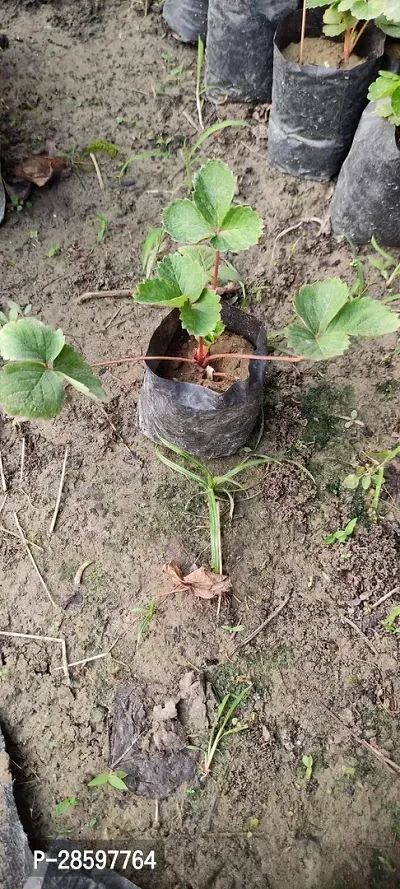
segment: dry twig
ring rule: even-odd
[[[374,656],[375,657],[379,656],[375,648],[368,638],[357,624],[349,618],[345,616],[341,616],[341,620],[347,624],[354,629]]]
[[[390,771],[400,777],[400,766],[384,754],[381,750],[362,738],[361,738],[347,726],[345,722],[344,722],[320,700],[320,705],[335,721],[339,723],[358,744],[374,754],[377,759],[388,767]]]
[[[25,436],[22,436],[21,452],[20,471],[19,481],[22,486],[24,470],[25,459],[26,441]]]
[[[398,592],[400,592],[400,586],[397,586],[385,594],[379,599],[376,602],[369,606],[369,610],[372,610],[376,608],[382,604],[386,601],[392,596]]]
[[[0,524],[0,530],[9,535],[12,536],[25,544],[33,547],[43,552],[43,548],[35,543],[24,536],[21,537],[21,534],[13,532]]]
[[[82,293],[76,300],[77,304],[80,304],[88,300],[103,297],[107,298],[122,297],[127,298],[132,296],[132,290],[121,289],[119,290],[89,291]]]
[[[57,642],[61,645],[62,661],[62,669],[66,678],[68,685],[70,685],[70,679],[68,669],[66,646],[65,639],[61,638],[32,634],[29,634],[0,630],[0,635],[10,637],[29,639],[36,640]]]
[[[236,646],[232,650],[228,655],[228,659],[232,658],[236,653],[248,644],[265,628],[282,612],[287,605],[291,597],[291,592],[282,603],[269,615],[267,619],[262,622],[252,633]]]
[[[104,192],[104,184],[99,166],[96,157],[93,153],[90,152],[89,155],[95,169],[101,191]]]
[[[58,607],[51,594],[48,588],[32,554],[30,548],[30,544],[26,542],[26,539],[22,529],[16,512],[13,512],[14,519],[19,533],[20,534],[21,540],[24,544],[29,558],[42,586],[48,597],[52,605],[56,608]]]
[[[3,461],[1,453],[0,456],[0,477],[2,489],[4,494],[8,493],[7,492],[7,486],[5,477],[4,472]]]
[[[61,500],[62,494],[65,478],[66,468],[69,451],[69,445],[67,445],[65,451],[60,482],[56,503],[52,519],[49,530],[49,536],[51,536],[55,528],[56,523],[60,507]]]

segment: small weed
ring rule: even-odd
[[[193,164],[195,159],[201,160],[198,156],[200,147],[209,137],[226,128],[237,127],[248,127],[249,125],[245,120],[223,120],[212,125],[200,135],[194,144],[190,146],[185,142],[183,146],[182,151],[185,166],[187,181],[189,192],[192,192],[194,175],[193,168]]]
[[[232,634],[243,632],[245,628],[243,625],[232,626],[226,625],[222,625],[222,629]]]
[[[204,100],[204,94],[202,97],[201,85],[201,81],[204,57],[204,44],[200,36],[198,38],[197,67],[196,76],[196,104],[199,122],[201,130],[204,131],[204,127],[202,111]]]
[[[37,240],[38,238],[38,231],[36,230],[29,232],[29,238],[33,240]]]
[[[144,159],[158,157],[170,157],[170,153],[163,151],[154,149],[152,150],[140,152],[130,156],[121,166],[118,176],[119,181],[121,181],[130,165],[134,162]]]
[[[59,242],[55,242],[49,249],[47,252],[47,257],[53,257],[59,255],[61,252],[61,245]]]
[[[340,416],[339,414],[339,419],[345,420],[345,429],[351,428],[356,425],[357,426],[363,427],[364,423],[358,419],[358,414],[357,410],[353,410],[350,412],[350,416]]]
[[[31,209],[33,204],[29,201],[16,197],[11,197],[11,204],[10,209],[19,213],[21,213],[25,209]]]
[[[97,234],[97,242],[100,243],[102,242],[109,226],[109,223],[107,219],[103,214],[99,213],[98,216],[99,224]]]
[[[209,775],[213,761],[217,751],[221,744],[229,735],[236,734],[249,728],[248,723],[242,725],[234,715],[252,686],[248,686],[235,696],[230,694],[225,695],[218,708],[216,718],[211,729],[207,747],[205,751],[197,747],[189,747],[189,749],[200,750],[204,755],[202,770],[205,776]]]
[[[66,813],[70,809],[76,807],[80,805],[79,799],[75,796],[70,796],[59,802],[56,807],[56,815],[61,816]]]
[[[387,632],[395,634],[400,634],[400,605],[395,607],[382,623],[382,625]]]
[[[353,518],[353,519],[349,521],[343,530],[338,530],[328,535],[324,540],[324,544],[327,545],[333,544],[334,542],[345,543],[348,539],[353,533],[355,529],[357,522],[357,518]]]
[[[123,779],[127,777],[127,772],[118,770],[114,771],[110,770],[106,772],[101,773],[91,780],[87,785],[90,788],[108,785],[118,790],[126,792],[128,788]]]
[[[207,499],[209,514],[209,522],[211,553],[211,568],[217,574],[222,574],[221,534],[219,500],[224,498],[229,504],[229,516],[232,521],[234,509],[234,492],[240,490],[245,492],[245,488],[233,478],[240,473],[250,468],[271,463],[280,463],[280,461],[268,457],[262,456],[255,458],[247,458],[235,467],[227,472],[222,476],[212,476],[205,465],[191,455],[175,445],[162,441],[163,447],[177,455],[191,468],[176,462],[169,458],[158,447],[156,453],[161,462],[174,471],[181,474],[190,481],[196,482],[202,490]]]
[[[400,446],[398,446],[390,451],[384,451],[368,454],[366,454],[367,460],[365,464],[358,467],[356,472],[349,475],[343,480],[343,486],[350,490],[355,490],[360,488],[367,493],[370,489],[373,493],[371,510],[376,521],[377,519],[380,499],[385,482],[385,469],[390,463],[400,452]]]
[[[28,316],[31,312],[32,308],[31,304],[29,304],[23,308],[13,301],[10,300],[6,302],[10,310],[8,316],[4,313],[0,311],[0,328],[9,322],[12,322],[18,320],[18,318]]]
[[[369,255],[368,259],[371,265],[378,270],[386,282],[387,289],[392,284],[396,277],[400,276],[400,264],[397,259],[380,247],[374,235],[371,240],[371,244],[378,256],[378,257]],[[397,295],[391,296],[386,301],[400,299],[400,295],[398,293]]]
[[[313,772],[314,761],[312,755],[304,755],[302,758],[302,764],[305,770],[305,778],[307,781],[311,780]]]
[[[130,609],[130,613],[136,614],[140,618],[138,626],[136,648],[138,648],[142,642],[145,635],[148,633],[151,622],[156,613],[156,599],[153,598],[145,605],[135,607]]]
[[[118,146],[112,143],[100,138],[93,141],[83,149],[87,154],[94,153],[100,153],[107,154],[111,158],[115,158],[119,154],[119,150]]]

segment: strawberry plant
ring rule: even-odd
[[[344,34],[344,59],[349,59],[368,24],[371,21],[386,34],[395,37],[400,37],[400,7],[399,0],[334,0],[330,3],[325,0],[304,0],[308,8],[327,7],[323,19],[324,23],[323,32],[327,37],[334,37]]]
[[[400,126],[400,75],[389,71],[380,71],[377,79],[369,86],[368,99],[371,101],[376,101],[377,105],[375,111],[376,114],[387,119],[397,127]]]
[[[236,252],[247,249],[257,243],[262,231],[262,221],[258,213],[249,207],[232,205],[236,184],[235,178],[227,165],[220,161],[210,161],[198,172],[192,199],[177,200],[165,210],[163,217],[164,228],[174,240],[185,245],[177,252],[167,256],[158,264],[156,275],[141,282],[135,290],[133,296],[138,303],[179,309],[182,328],[197,339],[198,345],[194,359],[203,368],[207,362],[208,348],[224,330],[221,320],[221,304],[217,288],[226,267],[221,264],[221,254],[229,251]]]
[[[0,355],[7,362],[0,375],[0,401],[9,415],[23,419],[49,419],[60,413],[65,399],[64,383],[70,384],[81,393],[98,400],[104,400],[105,394],[99,381],[83,358],[70,346],[65,344],[65,338],[61,329],[54,331],[36,319],[24,317],[19,320],[8,321],[0,330]]]
[[[287,326],[284,331],[290,347],[295,355],[314,360],[326,360],[343,354],[350,347],[351,337],[366,337],[370,338],[395,332],[400,326],[400,320],[398,314],[394,312],[383,302],[364,296],[352,299],[349,287],[341,279],[333,278],[324,281],[302,286],[297,293],[294,300],[294,310],[297,317],[295,322]]]

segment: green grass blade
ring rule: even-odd
[[[161,439],[161,443],[163,446],[184,459],[190,464],[197,467],[203,472],[206,479],[211,482],[212,477],[207,468],[202,462],[194,457],[188,452],[182,449],[178,446],[163,439]]]
[[[201,80],[204,56],[204,43],[199,35],[198,40],[197,67],[196,86],[196,104],[199,122],[201,129],[204,130],[204,126],[202,112],[201,84]]]
[[[191,481],[195,482],[205,489],[208,489],[206,482],[199,476],[172,460],[167,457],[157,448],[156,450],[156,454],[159,460],[165,465],[172,470],[181,474]]]
[[[161,157],[170,157],[170,153],[159,150],[152,150],[140,152],[130,156],[122,165],[117,177],[121,181],[130,165],[135,161],[136,161],[148,158]]]
[[[222,476],[217,476],[213,478],[214,486],[222,485],[239,473],[253,467],[264,465],[271,462],[281,464],[281,461],[263,455],[256,458],[249,458],[239,464]]]
[[[214,134],[228,127],[249,127],[249,124],[243,120],[225,120],[214,124],[204,131],[196,141],[193,146],[191,146],[189,154],[191,159],[206,139],[207,139]]]
[[[208,487],[207,492],[209,515],[210,534],[211,554],[211,566],[213,571],[217,574],[222,574],[221,532],[220,523],[220,517],[219,504],[216,499],[214,490],[210,487]]]

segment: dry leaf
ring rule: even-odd
[[[173,592],[177,590],[188,590],[198,597],[205,599],[211,599],[225,594],[229,592],[231,584],[230,580],[227,576],[216,574],[207,568],[201,567],[184,576],[182,571],[176,563],[172,562],[165,566],[165,571],[173,577],[175,584]]]
[[[58,173],[67,166],[67,162],[65,158],[49,156],[44,155],[32,155],[24,160],[15,167],[14,174],[17,178],[31,182],[40,187],[44,186],[52,177],[54,173]]]

